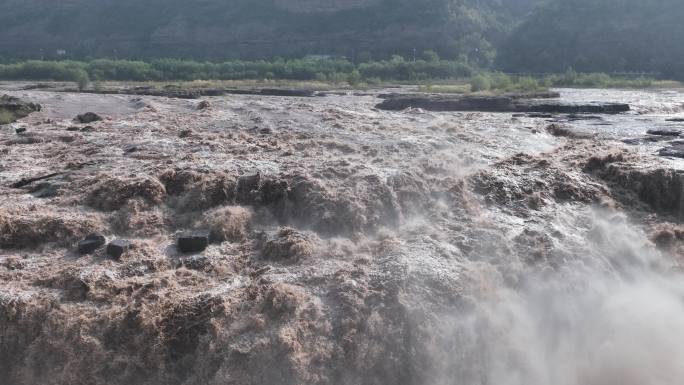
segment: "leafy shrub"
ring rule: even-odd
[[[489,75],[490,80],[492,89],[503,90],[510,90],[513,86],[513,80],[507,75],[500,72],[496,72]]]
[[[491,89],[491,82],[489,77],[483,74],[479,74],[475,76],[470,80],[471,91],[475,92],[486,91]]]
[[[361,76],[358,70],[354,70],[348,75],[347,80],[347,81],[351,86],[357,85],[362,82],[361,81]]]
[[[88,74],[85,70],[79,69],[74,71],[74,79],[76,82],[78,86],[79,91],[83,91],[87,86],[90,82],[89,76]]]
[[[540,89],[538,81],[534,78],[530,77],[522,77],[516,80],[516,89],[520,91],[534,91]]]

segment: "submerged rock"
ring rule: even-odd
[[[682,131],[676,130],[656,129],[658,130],[649,130],[648,129],[647,134],[659,136],[680,136]]]
[[[78,115],[74,120],[77,122],[85,124],[103,120],[103,118],[97,114],[92,112],[86,112],[86,113]]]
[[[667,157],[684,158],[684,144],[678,144],[668,147],[664,148],[659,151],[659,155],[662,156]]]

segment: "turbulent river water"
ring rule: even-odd
[[[674,90],[644,91],[560,89],[563,102],[629,102],[632,112],[620,115],[531,117],[473,112],[379,111],[375,95],[336,95],[312,98],[240,96],[213,97],[200,109],[196,100],[23,91],[4,84],[8,94],[43,104],[43,110],[0,130],[0,349],[0,376],[9,384],[277,384],[674,385],[684,380],[684,230],[683,159],[659,156],[660,149],[678,145],[678,136],[647,135],[647,130],[684,130],[684,93]],[[73,246],[92,231],[132,241],[132,249],[116,261],[102,250],[80,257]],[[213,242],[203,253],[184,255],[173,246],[179,231],[209,228]],[[71,122],[76,114],[88,111],[99,113],[105,120],[85,125]],[[8,186],[20,179],[55,173],[59,175],[17,189]]]

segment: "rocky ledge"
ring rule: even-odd
[[[2,95],[0,98],[0,124],[8,124],[26,116],[33,112],[40,111],[41,107],[39,104],[25,102],[18,98],[6,95]]]
[[[547,101],[509,95],[497,96],[468,96],[434,95],[389,95],[385,100],[376,106],[380,110],[403,110],[409,108],[419,108],[430,111],[468,111],[524,113],[528,112],[543,113],[565,113],[569,114],[588,113],[614,114],[630,111],[630,106],[626,104],[606,103],[571,104]]]

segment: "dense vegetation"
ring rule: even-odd
[[[667,78],[684,79],[684,2],[680,0],[554,0],[548,5],[541,7],[513,33],[509,41],[501,46],[497,64],[506,70],[518,72],[562,72],[569,68],[582,72],[648,72]]]
[[[323,60],[303,59],[264,61],[252,61],[202,62],[167,59],[153,60],[149,62],[139,61],[101,59],[88,62],[76,61],[29,61],[0,65],[0,79],[9,80],[34,80],[81,81],[85,78],[92,80],[143,81],[237,80],[254,79],[313,80],[334,82],[383,81],[391,80],[414,81],[429,79],[451,79],[471,76],[474,72],[473,68],[464,63],[439,59],[434,53],[427,52],[428,60],[420,59],[409,61],[396,55],[389,60],[356,64],[344,59]]]
[[[74,81],[82,90],[92,82],[105,81],[185,81],[208,80],[279,80],[314,81],[337,84],[379,84],[385,82],[408,82],[424,84],[424,90],[435,92],[529,91],[554,87],[649,87],[654,80],[646,78],[617,78],[601,73],[581,74],[571,70],[561,74],[540,77],[522,76],[512,76],[499,72],[488,72],[460,61],[444,60],[432,51],[425,51],[421,59],[411,60],[396,56],[388,60],[363,62],[356,64],[344,59],[331,59],[325,60],[303,59],[260,61],[201,62],[172,59],[161,59],[148,62],[140,61],[100,59],[91,61],[27,61],[10,64],[0,64],[0,80]]]

